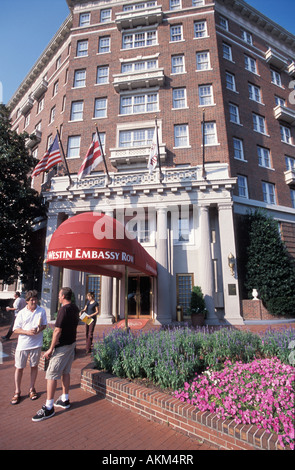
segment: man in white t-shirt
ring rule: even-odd
[[[43,331],[46,327],[47,321],[45,309],[39,306],[38,303],[37,291],[27,291],[25,301],[26,299],[26,307],[20,310],[15,320],[13,331],[20,336],[18,336],[18,341],[15,353],[15,393],[11,401],[12,405],[19,404],[21,393],[20,387],[24,369],[29,357],[31,370],[31,381],[29,393],[29,397],[33,400],[38,398],[35,388],[35,384],[38,372],[38,365],[40,358],[43,341]]]
[[[25,299],[21,297],[20,292],[16,291],[14,297],[13,307],[6,307],[6,311],[14,311],[14,316],[12,322],[8,331],[6,335],[2,336],[2,340],[6,341],[9,340],[13,332],[13,328],[15,320],[16,317],[19,311],[26,307],[26,303]]]

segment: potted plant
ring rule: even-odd
[[[194,327],[199,326],[203,326],[204,324],[207,311],[206,307],[205,302],[204,296],[202,292],[201,287],[197,286],[194,286],[192,290],[190,304],[189,312],[191,316],[191,320],[193,328]]]

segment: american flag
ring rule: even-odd
[[[37,165],[33,171],[32,176],[33,177],[37,176],[42,172],[44,172],[48,170],[59,163],[62,163],[61,153],[60,152],[57,134],[53,142],[47,151]]]
[[[85,157],[81,167],[78,173],[78,180],[79,180],[90,174],[90,173],[99,163],[103,161],[103,151],[101,147],[100,140],[99,142],[97,131],[95,134],[92,142]]]

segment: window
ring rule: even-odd
[[[124,33],[122,37],[123,45],[123,49],[130,49],[149,46],[156,45],[157,43],[157,34],[156,30],[151,30],[153,31],[145,31],[130,33]]]
[[[77,41],[77,47],[76,56],[78,57],[87,56],[88,54],[88,40],[79,40],[81,41]]]
[[[205,0],[192,0],[192,6],[203,6],[205,2]]]
[[[234,153],[234,158],[245,161],[244,156],[243,141],[240,139],[234,137],[233,139]]]
[[[179,0],[170,0],[169,2],[170,6],[170,10],[176,10],[181,8],[181,1]]]
[[[257,74],[257,67],[256,60],[246,55],[244,57],[245,69],[253,73]]]
[[[54,83],[53,90],[53,96],[55,96],[58,92],[59,81],[58,80]]]
[[[226,88],[233,91],[236,91],[236,87],[235,76],[232,74],[228,72],[226,72]]]
[[[103,23],[111,21],[111,9],[102,9],[100,13],[100,22]]]
[[[172,42],[181,41],[183,38],[182,25],[173,25],[171,26],[170,27],[170,41]]]
[[[37,114],[39,114],[44,108],[44,95],[39,101],[37,107]]]
[[[103,118],[107,116],[107,98],[98,98],[94,100],[96,101],[95,102],[94,117]]]
[[[291,133],[290,128],[287,127],[283,125],[280,125],[281,140],[285,143],[292,144]]]
[[[29,125],[30,121],[30,113],[28,113],[25,118],[25,122],[24,126],[25,128]]]
[[[119,147],[140,147],[145,146],[149,147],[152,143],[154,132],[154,128],[149,128],[145,129],[139,129],[127,130],[123,130],[119,132]]]
[[[290,156],[285,156],[285,160],[286,168],[287,172],[289,170],[295,170],[295,158],[289,157]]]
[[[282,86],[281,77],[280,73],[272,69],[271,70],[271,82],[276,85],[281,87]]]
[[[213,89],[211,84],[209,85],[199,85],[199,105],[201,106],[205,106],[212,105],[213,103]]]
[[[224,58],[228,60],[232,61],[232,50],[231,46],[225,43],[224,42],[222,46],[223,48],[223,58]]]
[[[86,85],[86,70],[84,69],[82,70],[76,70],[74,74],[74,88],[83,87],[87,86]]]
[[[291,200],[292,208],[295,208],[295,191],[294,189],[290,189]]]
[[[96,82],[97,84],[101,84],[108,83],[109,81],[109,66],[98,66],[97,69],[97,75]]]
[[[99,275],[94,275],[86,274],[86,288],[85,295],[87,291],[88,292],[94,292],[96,301],[101,305],[101,292],[100,288],[101,284],[101,276]]]
[[[143,93],[145,94],[125,95],[121,95],[120,106],[120,114],[132,114],[158,111],[158,93]]]
[[[244,41],[251,45],[253,44],[252,38],[252,34],[249,32],[243,29],[241,31],[241,36]]]
[[[248,188],[247,177],[240,175],[238,175],[238,192],[239,196],[244,198],[248,198]]]
[[[253,120],[253,125],[254,131],[264,134],[266,134],[266,131],[265,118],[261,116],[254,113],[252,114]]]
[[[173,108],[175,109],[184,108],[187,106],[186,101],[186,89],[184,88],[175,88],[177,89],[173,89]]]
[[[249,99],[261,103],[261,92],[260,87],[257,86],[249,83],[248,85],[249,95]]]
[[[191,293],[193,285],[194,285],[193,278],[193,274],[176,274],[176,279],[177,301],[177,305],[181,306],[183,308],[183,312],[184,314],[188,313],[190,306]]]
[[[158,60],[156,59],[149,59],[149,60],[130,62],[122,63],[121,68],[121,73],[132,73],[141,71],[145,71],[158,68]]]
[[[221,16],[219,18],[219,26],[225,30],[227,31],[229,30],[228,25],[228,21],[225,17]]]
[[[52,123],[54,121],[56,112],[56,108],[55,106],[51,109],[50,114],[50,121],[48,122]]]
[[[80,143],[81,137],[79,136],[70,136],[68,139],[68,145],[67,154],[67,158],[76,158],[80,156]]]
[[[285,106],[286,102],[285,104],[285,99],[282,98],[278,96],[275,96],[275,102],[276,106]]]
[[[142,2],[129,5],[128,4],[123,6],[123,11],[127,11],[142,10],[151,7],[156,6],[156,1],[148,1],[146,2]]]
[[[204,51],[206,52],[198,52],[196,55],[196,63],[197,69],[198,71],[211,69],[210,68],[210,56],[208,51]]]
[[[182,54],[180,55],[178,55],[172,56],[171,61],[171,65],[172,73],[181,73],[185,72],[185,68],[184,55]]]
[[[56,61],[56,70],[58,70],[60,68],[61,64],[61,56],[59,56]]]
[[[262,182],[263,198],[264,202],[268,204],[276,204],[275,189],[275,185],[271,183],[266,182]]]
[[[237,105],[230,103],[229,102],[229,106],[230,122],[232,122],[238,124],[240,124],[239,111],[239,109]]]
[[[90,25],[90,13],[81,13],[79,19],[79,26],[86,26]]]
[[[258,159],[259,165],[260,166],[268,168],[271,168],[270,151],[269,149],[259,146],[257,146]]]
[[[72,102],[71,111],[70,121],[79,121],[83,120],[83,101],[75,101],[77,102]]]
[[[206,21],[199,21],[194,23],[194,37],[196,38],[200,38],[207,37],[207,25]]]
[[[184,124],[180,125],[175,125],[174,128],[174,146],[177,147],[186,147],[189,145],[188,132],[188,126],[187,124]]]
[[[205,122],[204,125],[204,129],[205,145],[215,145],[217,144],[217,140],[216,123],[214,122]]]
[[[99,47],[98,52],[101,53],[106,53],[110,52],[110,37],[108,36],[104,37],[99,38]]]

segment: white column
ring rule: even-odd
[[[228,258],[231,253],[236,261],[236,252],[233,220],[232,203],[222,203],[218,205],[219,217],[219,226],[220,240],[222,264],[223,287],[224,291],[224,301],[225,319],[226,323],[234,325],[243,324],[243,320],[240,314],[240,303],[236,264],[232,274],[232,272],[228,263]]]
[[[101,312],[97,319],[97,324],[112,324],[113,322],[112,308],[113,302],[113,278],[106,276],[102,276],[101,281]],[[114,212],[110,210],[105,212],[108,216],[112,217]],[[112,235],[115,236],[115,234]]]
[[[213,265],[211,249],[211,236],[210,229],[209,206],[202,205],[200,208],[200,230],[201,234],[200,257],[200,285],[205,298],[206,307],[208,311],[206,319],[206,324],[212,325],[220,323],[215,313],[214,300],[214,280]]]
[[[164,324],[169,324],[172,320],[170,296],[171,298],[170,285],[170,274],[168,268],[168,246],[167,233],[168,235],[167,226],[167,207],[161,207],[157,209],[157,233],[156,258],[158,271],[157,282],[157,298],[158,302],[157,309],[157,323]]]

